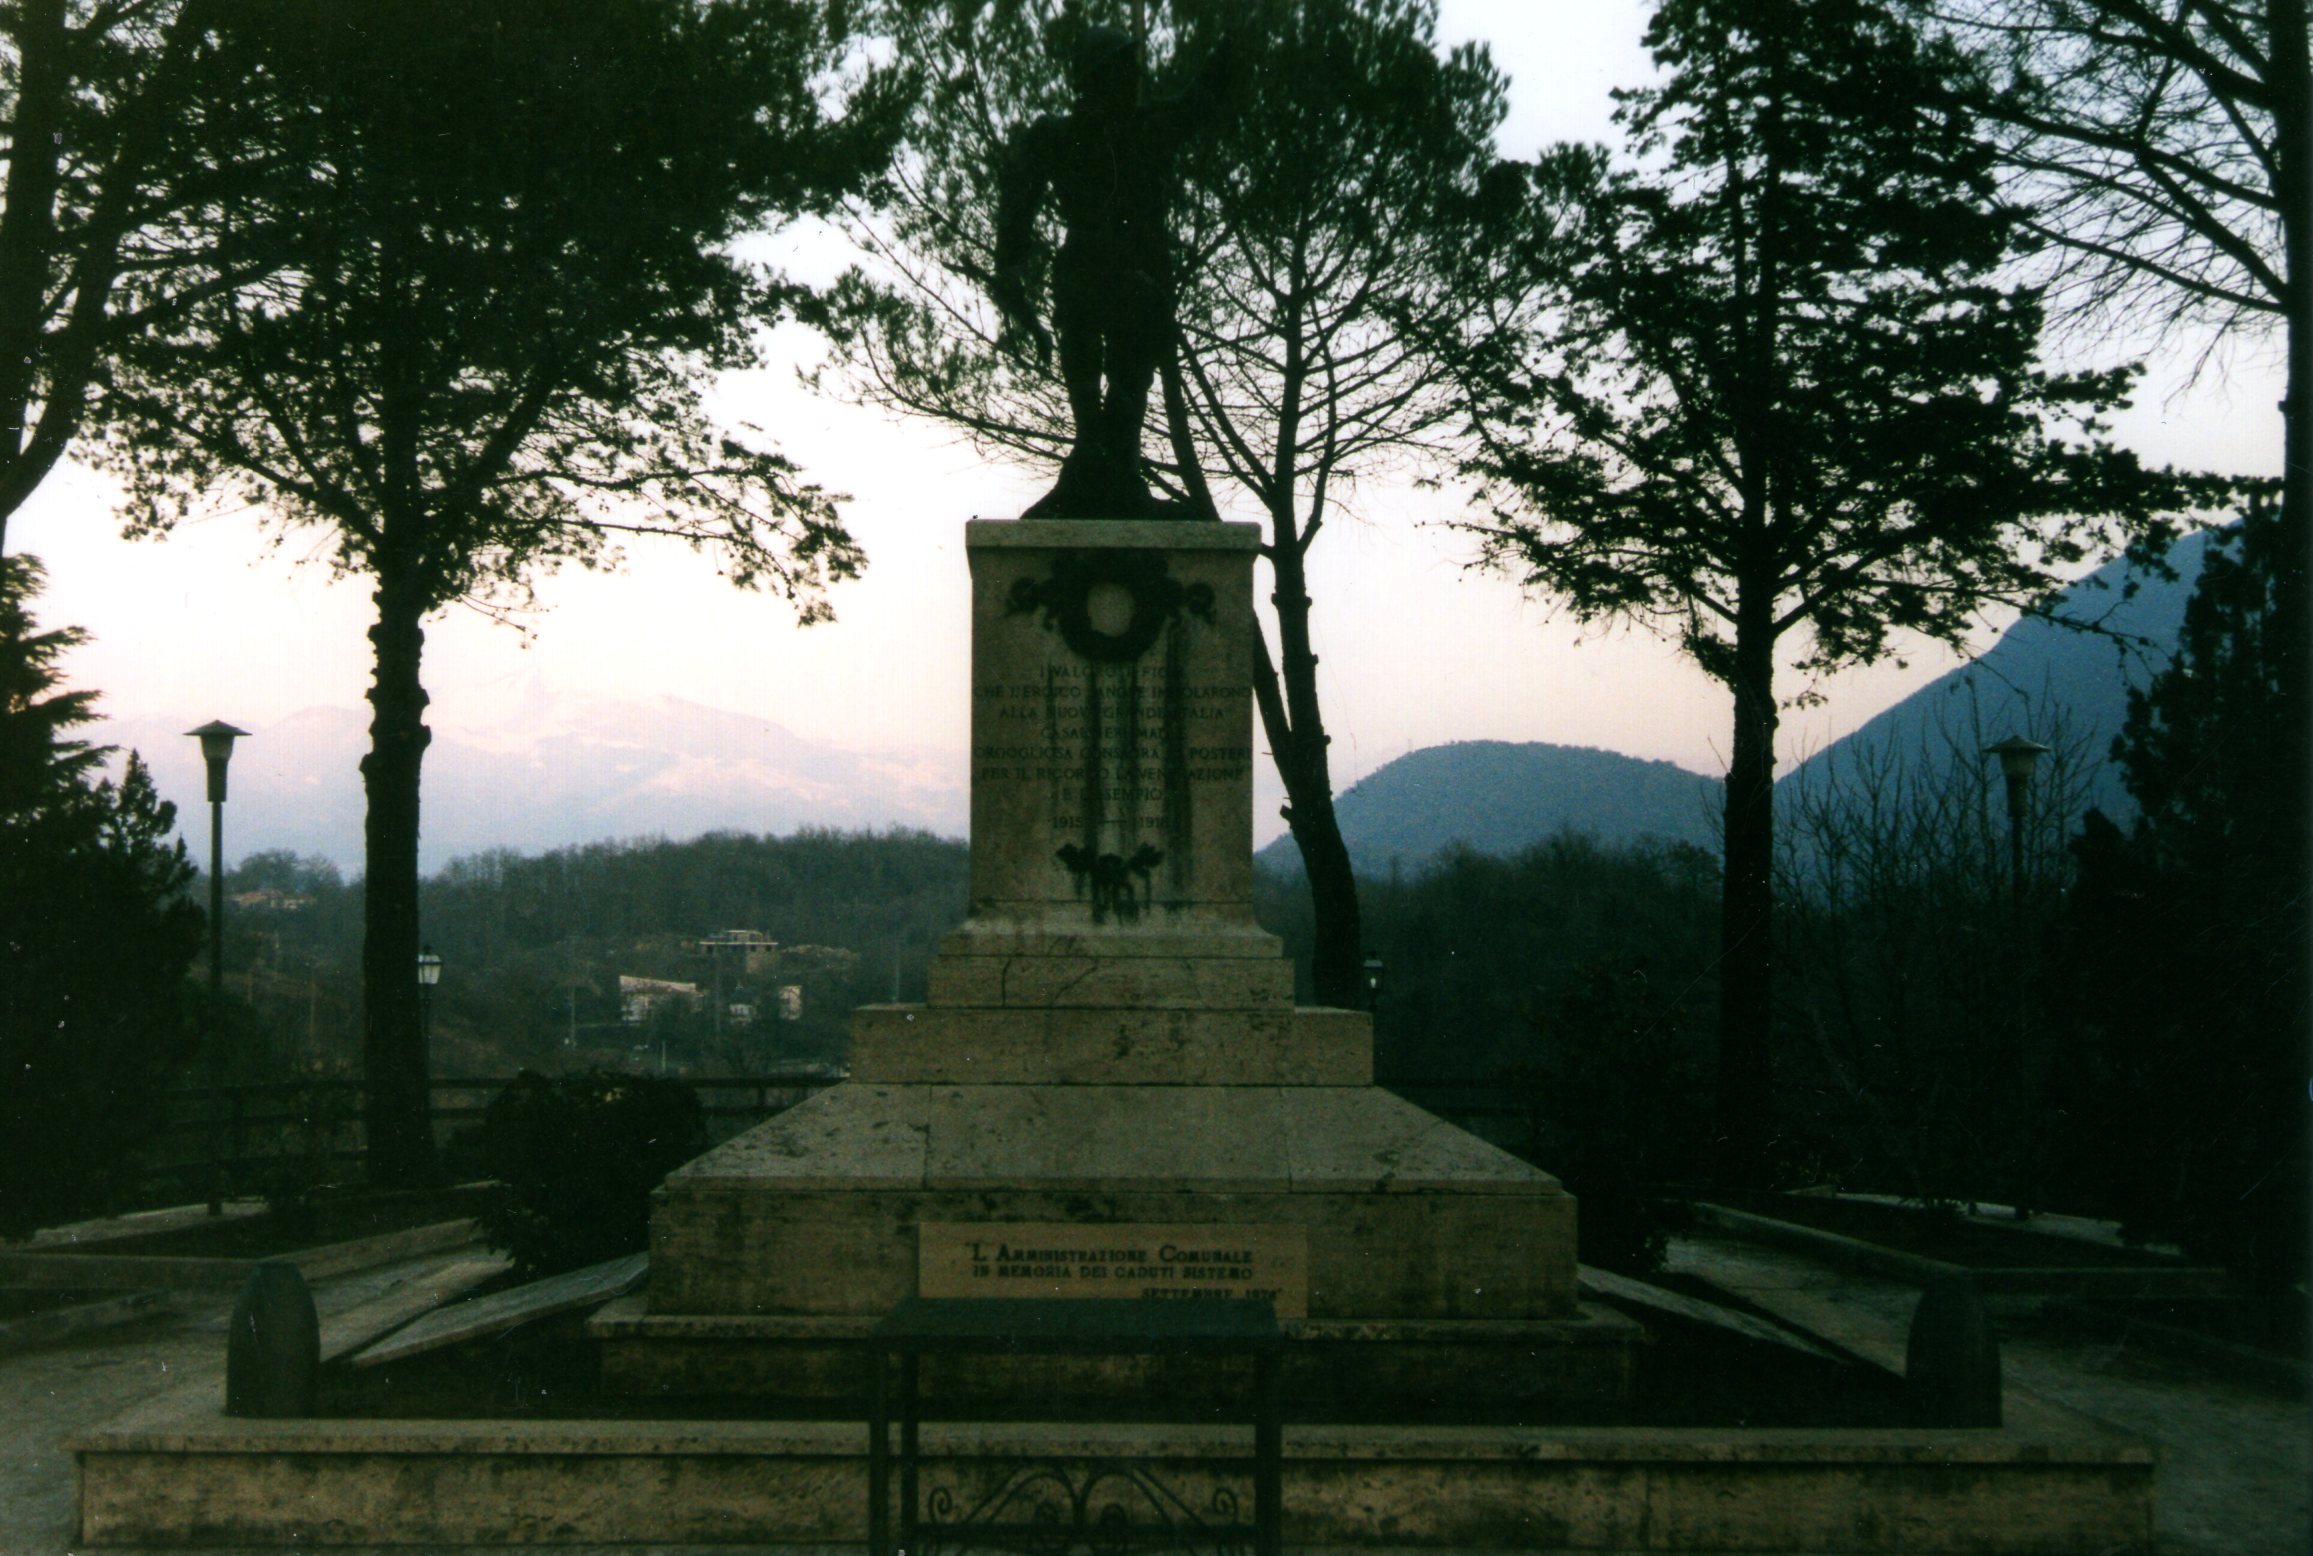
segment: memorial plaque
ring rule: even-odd
[[[1031,1299],[1146,1298],[1165,1300],[1267,1299],[1281,1319],[1306,1317],[1308,1297],[1306,1230],[1300,1226],[1213,1224],[923,1223],[919,1228],[918,1295],[928,1298],[990,1297]]]

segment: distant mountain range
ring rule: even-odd
[[[456,857],[498,847],[530,853],[599,840],[647,836],[686,838],[717,829],[782,834],[810,825],[849,830],[907,826],[960,837],[968,825],[968,799],[961,762],[941,753],[864,754],[813,741],[769,721],[668,696],[627,700],[549,692],[532,681],[452,724],[439,716],[425,760],[421,864],[430,873]],[[358,764],[368,745],[367,716],[356,710],[319,706],[257,729],[232,757],[226,824],[226,857],[275,848],[328,858],[351,874],[361,867],[364,801]],[[185,833],[205,849],[200,758],[178,721],[131,719],[99,724],[92,738],[142,752],[163,795],[178,802]]]
[[[2178,641],[2185,609],[2213,535],[2205,530],[2180,540],[2166,558],[2177,576],[2166,579],[2134,572],[2121,562],[2111,563],[2066,592],[2057,615],[2096,626],[2088,632],[2029,617],[2014,624],[1992,648],[1873,718],[1841,740],[1792,767],[1779,782],[1779,792],[1803,789],[1882,758],[1944,762],[2015,734],[2069,750],[2090,768],[2079,810],[2092,804],[2123,822],[2136,812],[2108,752],[2126,717],[2128,689],[2142,687],[2168,663]]]
[[[2019,620],[1989,651],[1913,694],[1782,775],[1780,797],[1884,760],[1940,763],[1979,756],[1982,746],[2015,734],[2072,750],[2088,768],[2080,810],[2091,803],[2124,820],[2134,808],[2106,754],[2125,717],[2128,687],[2142,685],[2169,661],[2210,536],[2205,532],[2185,538],[2169,553],[2175,579],[2139,575],[2117,561],[2068,590],[2058,615],[2096,627],[2087,632],[2034,618]],[[1650,838],[1716,848],[1721,782],[1666,763],[1557,744],[1473,741],[1423,748],[1383,765],[1337,797],[1336,808],[1354,863],[1363,875],[1420,866],[1457,841],[1485,854],[1509,854],[1562,830],[1582,831],[1611,844]],[[1270,867],[1298,871],[1299,857],[1289,837],[1275,840],[1257,856]]]
[[[864,753],[814,741],[769,721],[668,696],[626,700],[550,691],[532,679],[507,683],[490,699],[461,698],[456,722],[437,709],[426,762],[421,863],[431,873],[458,856],[500,847],[527,852],[616,838],[904,826],[963,836],[970,812],[963,760],[954,752]],[[2096,766],[2087,800],[2124,819],[2132,809],[2105,754],[2125,715],[2126,695],[2168,661],[2210,535],[2186,538],[2170,556],[2176,579],[2134,578],[2114,563],[2068,593],[2064,613],[2102,627],[2095,635],[2020,620],[1986,653],[1894,706],[1784,775],[1781,793],[1824,781],[1836,770],[1885,757],[1949,760],[2013,733],[2074,748]],[[1467,741],[1416,750],[1372,772],[1336,800],[1345,836],[1362,873],[1420,866],[1453,842],[1502,855],[1569,828],[1615,844],[1648,837],[1715,848],[1720,782],[1669,763],[1550,743]],[[360,869],[363,801],[358,764],[368,744],[364,711],[313,707],[255,731],[232,760],[227,857],[273,848],[323,857],[351,873]],[[142,751],[163,794],[179,803],[185,835],[205,847],[200,759],[180,720],[128,719],[100,723],[92,738]],[[1287,837],[1260,851],[1265,864],[1296,869],[1299,857]]]

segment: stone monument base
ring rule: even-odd
[[[1369,1086],[1019,1085],[886,1084],[858,1080],[821,1093],[676,1171],[661,1190],[653,1218],[651,1311],[670,1314],[881,1315],[921,1292],[918,1259],[935,1228],[984,1225],[1071,1226],[1073,1244],[1113,1242],[1102,1229],[1118,1225],[1204,1228],[1226,1245],[1226,1229],[1294,1229],[1306,1234],[1303,1289],[1271,1295],[1281,1318],[1557,1320],[1574,1316],[1574,1202],[1553,1178],[1379,1088]],[[1076,1280],[1082,1260],[1063,1259],[1057,1282]],[[987,1294],[1026,1292],[999,1274]]]
[[[761,1392],[832,1405],[859,1398],[858,1340],[902,1299],[925,1295],[1265,1297],[1293,1337],[1288,1390],[1381,1416],[1422,1412],[1424,1398],[1596,1404],[1626,1395],[1637,1326],[1576,1303],[1573,1201],[1551,1177],[1371,1084],[1259,1084],[1320,1073],[1362,1083],[1369,1067],[1368,1023],[1361,1013],[1282,1011],[1250,1042],[1244,1012],[1046,1010],[1033,1014],[878,1006],[859,1014],[855,1062],[867,1075],[1083,1073],[1088,1084],[970,1083],[861,1078],[824,1092],[677,1171],[661,1190],[653,1218],[652,1278],[647,1297],[598,1319],[608,1379],[639,1394]],[[1076,1364],[1039,1384],[1010,1362],[927,1377],[934,1398],[1086,1396],[1181,1397],[1185,1381],[1131,1360]],[[1250,1083],[1149,1085],[1143,1070]]]

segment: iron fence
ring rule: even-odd
[[[357,1175],[365,1152],[365,1083],[353,1078],[319,1077],[287,1082],[173,1089],[161,1098],[160,1118],[141,1155],[147,1194],[197,1197],[210,1183],[213,1128],[226,1193],[266,1193],[293,1181],[315,1183]],[[734,1076],[678,1077],[699,1093],[711,1140],[719,1142],[833,1084],[839,1078],[814,1067]],[[455,1151],[486,1115],[491,1100],[512,1083],[512,1076],[438,1078],[429,1083],[430,1117],[436,1148]]]

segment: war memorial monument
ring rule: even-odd
[[[1077,106],[1021,133],[998,214],[998,301],[1030,344],[1042,342],[1018,268],[1041,199],[1056,195],[1067,236],[1054,264],[1054,326],[1079,436],[1053,491],[1020,519],[971,521],[971,854],[968,916],[938,947],[924,1004],[862,1007],[852,1022],[850,1077],[675,1171],[655,1198],[646,1284],[591,1319],[604,1397],[634,1404],[611,1419],[267,1419],[225,1415],[213,1394],[169,1398],[77,1440],[83,1538],[100,1545],[740,1543],[1072,1550],[1394,1548],[1746,1551],[2057,1551],[2125,1546],[2150,1535],[2151,1462],[2142,1448],[2037,1407],[1965,1429],[1653,1424],[1631,1413],[1649,1328],[1584,1296],[1575,1201],[1552,1176],[1375,1086],[1369,1015],[1294,1006],[1294,968],[1251,913],[1255,527],[1167,509],[1142,484],[1137,440],[1171,300],[1161,224],[1165,159],[1194,118],[1139,98],[1137,55],[1096,29],[1079,67]],[[1104,183],[1085,159],[1133,171]]]

